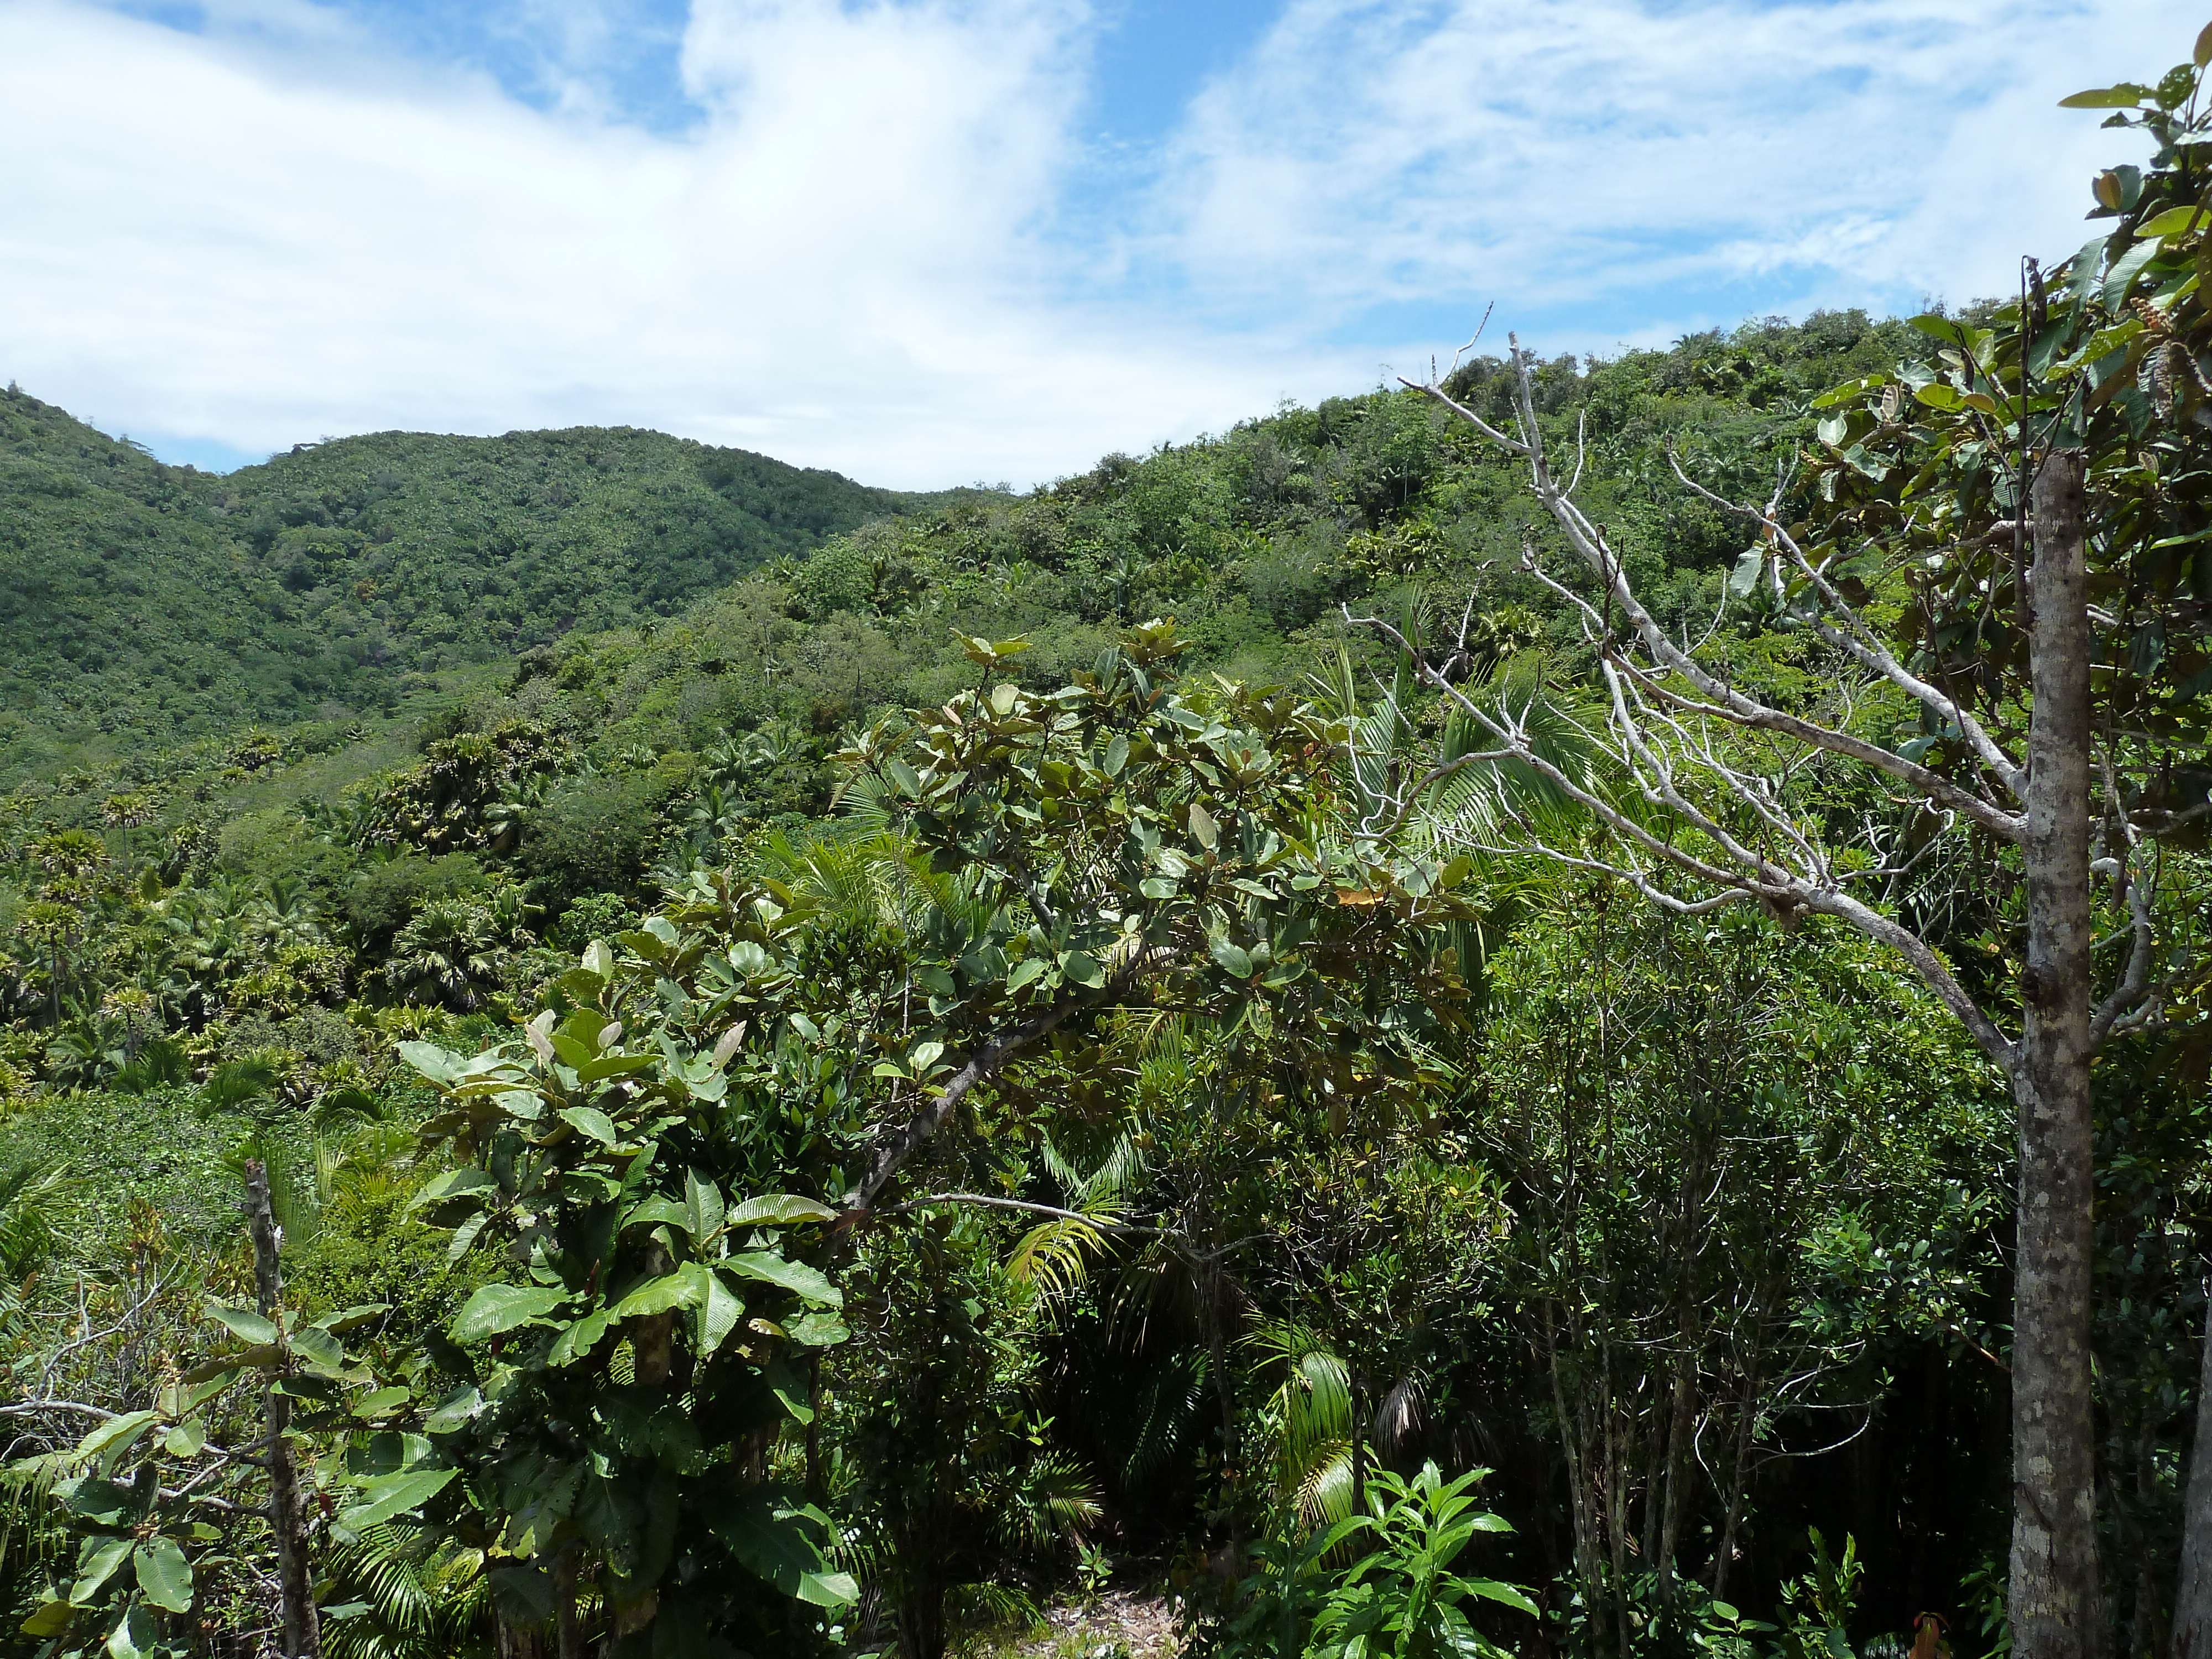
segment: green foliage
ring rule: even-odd
[[[413,675],[515,654],[576,627],[601,630],[665,614],[774,558],[803,552],[826,537],[931,499],[866,489],[835,475],[627,428],[580,428],[483,440],[386,433],[306,447],[222,477],[164,465],[12,388],[0,398],[0,628],[8,667],[0,676],[3,779],[40,755],[107,755],[261,720],[301,719],[331,703],[357,713],[396,707]]]
[[[1297,1548],[1269,1548],[1260,1553],[1261,1568],[1243,1587],[1243,1607],[1231,1624],[1218,1650],[1225,1659],[1466,1659],[1506,1651],[1477,1630],[1462,1603],[1490,1601],[1533,1616],[1539,1610],[1523,1590],[1494,1579],[1468,1577],[1451,1571],[1477,1533],[1510,1533],[1508,1522],[1477,1508],[1473,1487],[1491,1472],[1474,1469],[1447,1483],[1431,1462],[1408,1479],[1380,1470],[1368,1481],[1368,1509],[1315,1532]],[[1333,1567],[1348,1551],[1358,1558]]]

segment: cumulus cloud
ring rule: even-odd
[[[9,112],[0,184],[0,375],[139,435],[271,448],[317,434],[392,427],[474,431],[586,422],[646,424],[898,484],[1046,477],[1301,398],[1373,383],[1378,358],[1413,362],[1487,299],[1553,349],[1656,337],[1758,310],[1982,293],[2006,286],[2017,252],[2070,247],[2084,178],[2112,139],[2051,104],[2079,83],[2159,68],[2189,42],[2181,0],[1292,0],[1154,155],[1105,164],[1084,147],[1088,55],[1100,22],[1083,0],[693,0],[657,119],[618,106],[641,50],[623,6],[523,0],[502,28],[544,27],[533,100],[309,0],[217,0],[191,32],[81,0],[0,0],[0,106]]]

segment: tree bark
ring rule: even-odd
[[[2021,1151],[2013,1392],[2014,1511],[2008,1607],[2017,1659],[2096,1659],[2102,1638],[2096,1541],[2090,1352],[2094,1181],[2090,1084],[2093,933],[2090,894],[2089,633],[2086,609],[2086,493],[2082,452],[2062,449],[2048,456],[2034,484],[2031,711],[2023,857],[2027,888],[2028,941],[2023,981],[2023,1029],[2012,1069]]]
[[[2169,1659],[2212,1659],[2212,1280],[2206,1281],[2206,1330],[2202,1352],[2197,1401],[2195,1433],[2184,1506],[2182,1542],[2174,1610],[2168,1649]]]
[[[312,1569],[297,1471],[286,1440],[289,1415],[289,1398],[276,1391],[273,1385],[264,1387],[266,1455],[270,1490],[269,1516],[278,1555],[283,1653],[284,1659],[319,1659],[321,1653],[318,1611],[313,1600]],[[265,1164],[257,1158],[245,1163],[248,1225],[254,1251],[258,1306],[264,1318],[281,1321],[283,1290],[276,1229],[271,1207]]]

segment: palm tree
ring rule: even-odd
[[[746,821],[740,805],[718,784],[709,783],[693,801],[687,814],[687,823],[692,844],[702,850],[740,833]]]
[[[143,792],[128,792],[111,795],[104,802],[100,816],[102,823],[112,830],[120,830],[124,867],[127,876],[131,867],[131,832],[154,818],[160,805],[155,798]]]
[[[496,981],[507,953],[495,937],[492,915],[481,902],[456,897],[428,903],[397,936],[385,974],[386,983],[414,1002],[434,1001],[457,1012],[470,1012],[480,1005],[483,990]]]

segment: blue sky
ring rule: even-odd
[[[2071,251],[2094,169],[2133,152],[2055,100],[2084,85],[2154,76],[2185,55],[2202,18],[2177,0],[211,0],[191,4],[0,0],[0,377],[179,459],[226,467],[307,438],[391,428],[483,432],[582,422],[647,425],[900,485],[1042,478],[1420,367],[1463,340],[1483,309],[1543,351],[1610,352],[1753,317],[1852,304],[1887,312],[2009,288],[2019,255]]]

